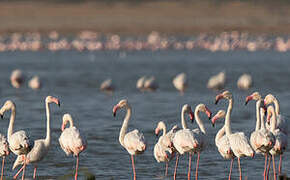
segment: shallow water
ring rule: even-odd
[[[52,131],[52,146],[46,158],[38,165],[38,174],[41,179],[71,179],[75,161],[72,157],[66,157],[58,143],[58,138],[60,134],[61,118],[64,113],[71,113],[77,125],[86,136],[88,141],[88,148],[80,156],[80,179],[85,179],[84,172],[88,172],[94,175],[96,179],[131,179],[131,165],[130,158],[125,149],[121,147],[118,141],[119,130],[125,113],[122,109],[115,119],[112,115],[112,108],[121,98],[128,98],[133,109],[132,120],[129,125],[130,130],[137,128],[143,132],[148,143],[148,148],[145,153],[136,158],[136,169],[138,179],[160,179],[164,172],[164,164],[158,164],[153,157],[153,147],[157,140],[154,134],[154,129],[158,121],[163,120],[170,128],[175,124],[180,125],[180,112],[183,104],[188,103],[195,107],[198,103],[205,103],[213,113],[222,108],[226,109],[226,102],[222,102],[218,105],[214,105],[214,99],[217,92],[206,89],[206,84],[209,77],[223,70],[227,72],[227,80],[226,89],[232,91],[235,99],[235,105],[232,118],[232,131],[244,131],[248,136],[255,127],[255,105],[252,101],[248,106],[244,106],[244,97],[257,90],[264,95],[271,92],[280,100],[281,112],[286,116],[290,116],[288,110],[290,106],[290,69],[290,53],[280,53],[272,51],[261,51],[252,53],[244,51],[210,53],[206,51],[155,51],[125,52],[113,51],[87,52],[65,51],[55,52],[42,51],[38,52],[5,52],[0,54],[0,84],[1,106],[7,98],[13,100],[17,106],[17,115],[15,123],[15,130],[23,129],[30,133],[32,139],[45,138],[46,124],[44,99],[48,94],[58,97],[62,103],[60,109],[55,105],[51,105]],[[223,124],[219,122],[214,129],[205,115],[201,115],[208,133],[209,144],[207,148],[201,155],[199,174],[200,179],[225,179],[228,174],[229,161],[222,159],[214,144],[214,135]],[[26,84],[19,89],[12,88],[9,83],[9,77],[12,70],[17,68],[22,69],[28,79],[35,75],[39,75],[43,83],[43,88],[37,92],[28,88]],[[242,158],[243,175],[249,179],[255,179],[262,177],[264,161],[262,155],[256,155],[254,159],[248,158]],[[135,87],[137,79],[143,75],[155,75],[160,85],[159,90],[153,93],[140,93]],[[180,72],[188,73],[189,86],[184,96],[180,96],[174,88],[171,82],[173,77]],[[236,86],[236,81],[243,72],[251,73],[255,86],[248,91],[239,91]],[[111,77],[117,88],[115,93],[111,96],[101,93],[98,88],[102,80]],[[181,158],[177,176],[181,179],[186,179],[188,155]],[[11,178],[16,171],[11,170],[15,155],[10,155],[4,173]],[[283,173],[290,175],[290,165],[289,150],[286,151],[283,163]],[[0,129],[3,134],[7,133],[9,113],[6,113]],[[172,160],[169,170],[169,177],[163,179],[172,179],[174,163]],[[234,180],[238,178],[237,165],[235,161],[233,173]],[[32,177],[32,165],[26,172],[26,177]],[[196,127],[196,123],[189,126]]]

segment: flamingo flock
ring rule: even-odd
[[[254,158],[254,154],[260,154],[265,157],[265,161],[263,175],[264,180],[270,180],[269,173],[273,168],[273,178],[276,180],[278,175],[282,174],[282,156],[287,147],[288,130],[286,117],[281,114],[278,100],[274,95],[269,94],[263,99],[259,92],[254,92],[245,98],[245,106],[251,101],[256,101],[256,126],[249,139],[243,131],[231,132],[232,111],[234,106],[234,98],[231,92],[225,91],[213,98],[216,105],[223,99],[228,102],[228,106],[226,110],[220,109],[213,117],[209,106],[202,103],[196,105],[194,111],[189,104],[184,104],[181,109],[181,129],[176,123],[168,132],[166,126],[166,122],[160,120],[155,129],[155,134],[158,136],[161,130],[162,133],[155,145],[153,151],[153,155],[158,163],[165,162],[165,170],[164,177],[169,176],[168,167],[171,160],[176,156],[175,168],[172,176],[174,180],[178,179],[179,175],[177,172],[179,161],[179,157],[185,154],[189,154],[187,174],[187,179],[191,180],[192,162],[192,158],[197,154],[195,173],[195,180],[199,179],[199,169],[200,159],[203,151],[207,150],[210,139],[208,138],[207,129],[204,127],[206,122],[211,123],[214,127],[218,120],[224,118],[224,125],[217,131],[214,141],[218,151],[223,159],[230,159],[231,163],[228,178],[230,180],[231,177],[234,159],[238,160],[239,179],[243,180],[243,173],[241,163],[241,157],[248,157]],[[4,135],[0,134],[0,154],[3,158],[2,163],[1,180],[3,179],[5,158],[11,150],[17,157],[13,165],[13,169],[22,166],[12,179],[16,179],[22,171],[22,180],[25,178],[25,170],[27,165],[32,164],[34,167],[33,179],[36,179],[37,164],[45,158],[51,145],[51,131],[50,127],[51,121],[50,104],[55,104],[60,106],[60,102],[58,98],[51,96],[45,97],[46,121],[46,137],[33,142],[27,132],[21,130],[14,132],[14,124],[16,117],[16,106],[14,102],[10,100],[6,101],[0,110],[0,115],[2,119],[6,111],[11,111],[10,120],[7,133],[7,141]],[[135,162],[135,157],[144,153],[148,147],[143,133],[137,129],[130,131],[128,129],[132,114],[132,107],[127,99],[121,99],[113,108],[113,116],[116,116],[118,110],[125,109],[126,113],[119,134],[119,142],[130,155],[132,165],[133,179],[136,180],[137,176]],[[59,143],[66,155],[72,155],[76,156],[76,166],[74,175],[74,179],[78,180],[79,156],[88,146],[86,139],[79,129],[74,126],[73,117],[67,113],[62,118],[61,134],[59,138]],[[187,122],[189,118],[193,125],[196,121],[198,128],[189,128]],[[280,156],[279,160],[278,173],[275,162],[275,156]],[[200,117],[200,113],[204,113],[208,119],[204,120]],[[65,126],[69,123],[69,127]]]

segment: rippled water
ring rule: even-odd
[[[217,92],[206,89],[206,84],[209,77],[223,70],[227,72],[227,82],[226,89],[232,91],[235,99],[232,121],[232,131],[244,131],[248,136],[255,126],[255,106],[252,101],[248,106],[244,106],[244,97],[257,90],[264,95],[271,92],[280,100],[281,111],[284,115],[289,116],[290,100],[290,53],[279,53],[271,51],[250,53],[243,51],[210,53],[205,51],[163,51],[117,52],[103,51],[94,53],[69,51],[52,53],[43,50],[42,52],[6,52],[0,54],[0,82],[1,105],[8,99],[12,99],[17,104],[17,115],[15,123],[15,130],[22,129],[30,132],[32,138],[36,139],[45,137],[46,124],[44,98],[48,95],[53,95],[61,99],[61,108],[51,104],[52,122],[52,146],[47,156],[38,166],[38,173],[41,179],[71,179],[75,161],[72,157],[66,157],[58,143],[58,138],[60,134],[61,118],[64,113],[71,113],[76,124],[87,137],[88,141],[88,148],[80,156],[80,179],[85,179],[84,174],[91,173],[98,179],[131,179],[131,165],[130,158],[125,149],[121,147],[118,141],[119,132],[125,112],[120,111],[114,119],[112,115],[112,108],[121,98],[128,98],[133,109],[132,120],[129,125],[129,129],[137,128],[143,132],[148,143],[148,148],[144,154],[137,157],[136,162],[137,179],[160,179],[164,172],[164,165],[156,162],[153,156],[153,146],[157,139],[154,134],[154,129],[158,121],[163,120],[170,127],[175,124],[180,125],[180,111],[183,104],[188,103],[194,106],[200,103],[205,103],[214,113],[221,108],[226,109],[226,103],[222,102],[218,105],[214,105],[214,98]],[[209,137],[209,144],[207,148],[201,155],[199,175],[200,179],[225,179],[228,174],[229,161],[222,159],[214,144],[214,135],[222,125],[222,122],[213,129],[205,115],[201,115],[204,121]],[[9,78],[11,71],[16,68],[22,69],[26,75],[27,79],[36,74],[40,76],[44,87],[39,91],[34,91],[25,86],[19,89],[12,88],[9,83]],[[254,159],[248,158],[242,158],[242,165],[244,176],[248,179],[262,179],[263,165],[264,161],[262,155],[256,155]],[[141,93],[135,88],[136,80],[142,75],[155,75],[161,88],[156,92],[152,93]],[[180,96],[172,85],[171,80],[178,72],[187,72],[189,81],[189,86],[184,96]],[[252,73],[255,86],[246,92],[238,90],[236,86],[236,81],[243,72]],[[117,88],[115,93],[111,96],[99,92],[98,87],[102,80],[111,77]],[[181,158],[178,174],[179,179],[186,179],[188,155]],[[11,169],[15,156],[11,155],[8,159],[5,173],[9,178],[17,171]],[[290,166],[289,149],[284,156],[284,173],[290,175]],[[1,132],[7,134],[9,113],[1,123]],[[164,179],[172,179],[174,162],[170,162],[169,177]],[[233,173],[233,177],[237,180],[238,174],[237,165],[235,161]],[[32,177],[32,165],[26,173],[27,177]],[[189,125],[196,128],[196,123]]]

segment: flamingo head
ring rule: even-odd
[[[257,100],[255,101],[259,100],[263,99],[262,98],[260,94],[258,93],[260,92],[255,92],[250,95],[246,97],[245,105],[247,105],[249,101],[253,100]]]
[[[194,115],[192,111],[191,106],[187,104],[185,104],[184,106],[183,104],[182,111],[184,113],[188,113],[191,121],[193,124],[194,119]]]
[[[0,110],[0,115],[3,120],[4,113],[9,110],[11,109],[15,109],[16,106],[15,105],[11,100],[7,100],[4,104]]]
[[[63,120],[61,130],[64,131],[65,127],[68,122],[70,122],[70,127],[74,126],[73,125],[73,121],[72,118],[70,114],[67,113],[63,115]]]
[[[54,103],[58,105],[59,106],[60,106],[60,102],[59,99],[52,96],[47,96],[45,100],[46,103]]]
[[[211,120],[212,124],[213,128],[214,127],[216,120],[220,118],[224,118],[226,114],[224,110],[219,110]]]
[[[211,114],[212,114],[210,110],[203,104],[199,104],[197,107],[198,111],[200,111],[206,113],[206,114],[210,120],[211,118]]]
[[[220,99],[229,99],[227,100],[232,99],[232,94],[228,91],[224,91],[224,92],[216,96],[216,99],[215,104],[217,104],[218,103]]]
[[[122,99],[124,100],[119,101],[119,103],[114,106],[113,109],[113,115],[115,118],[117,110],[124,107],[128,108],[129,106],[128,101],[126,99]]]
[[[268,94],[264,99],[264,104],[267,105],[273,103],[276,99],[272,94]]]
[[[160,121],[157,125],[157,126],[155,130],[155,134],[157,137],[161,129],[166,128],[165,123],[162,121]]]

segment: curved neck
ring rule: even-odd
[[[223,126],[218,132],[216,135],[215,139],[216,145],[217,143],[225,134],[225,126]]]
[[[232,98],[228,100],[230,101],[229,102],[226,115],[225,118],[225,127],[226,135],[228,136],[232,134],[231,129],[230,120],[230,116],[232,111],[233,105],[233,98]]]
[[[201,131],[205,134],[206,134],[206,130],[205,129],[202,121],[199,116],[199,109],[197,106],[195,109],[195,113],[194,113],[196,121]]]
[[[119,136],[119,141],[122,146],[124,146],[124,138],[128,127],[128,123],[130,119],[131,115],[131,108],[128,104],[127,108],[127,112],[122,125]]]
[[[70,128],[74,126],[73,120],[70,118],[66,120],[69,122],[70,126],[69,125]]]
[[[167,131],[166,126],[163,122],[160,124],[160,128],[161,128],[163,132],[163,136],[165,136]]]
[[[263,99],[259,99],[256,103],[256,128],[255,129],[256,131],[260,129],[261,124],[260,113],[260,108],[262,100]]]
[[[16,107],[13,105],[11,108],[11,112],[9,125],[7,135],[8,141],[8,143],[11,136],[13,133],[14,123],[16,115]]]
[[[49,103],[47,102],[45,103],[46,107],[46,111],[47,125],[47,130],[46,134],[45,143],[47,145],[49,145],[51,140],[50,123],[50,112]]]
[[[181,122],[183,129],[187,129],[187,124],[185,120],[185,116],[184,118],[185,114],[185,110],[183,109],[182,108],[181,117]]]
[[[273,102],[275,106],[275,111],[276,115],[279,115],[280,113],[280,109],[278,101],[275,97],[273,101]]]
[[[269,124],[271,124],[270,131],[273,132],[274,132],[274,131],[276,128],[276,123],[277,119],[276,118],[276,114],[273,109],[271,109],[272,113],[270,114],[272,115],[271,119],[271,123]]]
[[[261,128],[259,129],[265,129],[265,123],[264,118],[265,114],[262,107],[261,109],[260,107],[260,112],[261,124]]]

